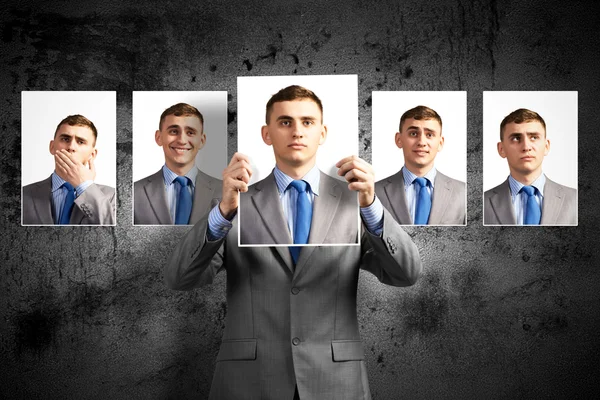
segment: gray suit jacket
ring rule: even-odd
[[[310,233],[308,243],[313,244],[329,243],[338,244],[358,244],[359,210],[356,193],[348,190],[346,184],[320,172],[319,196],[315,196]],[[293,243],[281,205],[273,172],[267,178],[251,186],[248,192],[240,195],[240,207],[239,211],[240,229],[240,243],[245,245],[250,244],[289,244]]]
[[[546,177],[542,207],[542,213],[540,225],[577,225],[577,190],[557,183]],[[489,225],[516,225],[516,218],[512,204],[509,183],[508,179],[500,185],[484,193],[484,224]]]
[[[114,225],[116,220],[115,215],[115,189],[111,187],[94,183],[85,190],[82,195],[75,199],[75,203],[71,215],[69,224],[74,225]],[[22,206],[22,221],[23,225],[55,225],[52,215],[51,202],[51,195],[52,179],[51,176],[49,178],[23,187]]]
[[[428,225],[466,225],[466,187],[465,183],[446,176],[439,171],[436,171],[432,203]],[[376,194],[380,199],[385,208],[387,208],[398,222],[403,225],[412,225],[413,223],[409,212],[404,189],[404,181],[402,169],[399,172],[376,183],[375,188]]]
[[[360,268],[370,271],[383,283],[398,286],[413,285],[421,273],[421,262],[416,245],[385,209],[382,238],[364,232],[360,246],[325,246],[303,247],[294,267],[288,247],[238,247],[238,217],[234,218],[233,227],[224,239],[212,242],[206,240],[207,216],[203,217],[185,236],[174,250],[164,270],[167,286],[173,289],[189,290],[212,282],[216,274],[224,268],[227,272],[227,299],[228,309],[225,328],[211,388],[210,399],[293,399],[295,384],[302,400],[320,399],[341,400],[370,399],[370,395],[356,310],[356,294]],[[335,214],[347,212],[355,220],[357,205],[353,203],[350,210],[335,210]],[[328,231],[317,233],[321,243],[331,242]],[[282,218],[280,203],[273,205],[273,218]],[[334,196],[326,195],[327,202],[338,201]],[[358,236],[358,227],[354,227],[350,236]],[[275,182],[262,181],[263,185],[275,186]],[[335,232],[335,224],[329,224],[330,231]],[[264,224],[259,217],[256,224]]]
[[[171,218],[166,197],[162,167],[158,172],[134,183],[134,224],[151,225],[171,225],[175,223]],[[195,182],[194,196],[190,220],[190,224],[196,223],[204,215],[217,204],[221,196],[222,186],[222,182],[198,170]]]

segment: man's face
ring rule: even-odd
[[[402,126],[401,132],[396,133],[395,141],[397,146],[403,150],[405,164],[409,169],[416,170],[426,169],[433,167],[434,160],[438,152],[443,149],[444,138],[441,134],[441,126],[438,121],[434,119],[422,120],[415,120],[413,117],[405,120]]]
[[[156,143],[163,148],[166,166],[173,170],[191,168],[194,164],[197,153],[205,144],[206,137],[203,131],[203,126],[198,117],[194,116],[183,116],[167,115],[164,119],[161,125],[161,129],[156,131],[155,136]]]
[[[505,125],[502,141],[498,143],[497,147],[499,155],[507,160],[512,174],[527,175],[535,175],[541,173],[542,163],[543,159],[548,153],[550,149],[550,142],[546,139],[545,130],[542,124],[537,121],[530,121],[519,124],[513,122]]]
[[[89,127],[76,125],[72,126],[67,123],[60,125],[56,132],[54,139],[50,141],[49,148],[50,153],[54,155],[59,151],[64,149],[68,151],[72,157],[74,161],[87,165],[88,161],[96,157],[97,151],[95,148],[95,138],[93,132]]]
[[[284,165],[294,168],[310,165],[316,163],[316,154],[318,147],[326,140],[327,128],[322,123],[322,114],[317,104],[311,100],[293,100],[293,101],[274,102],[268,125],[262,127],[262,136],[265,143],[272,146],[278,165]]]

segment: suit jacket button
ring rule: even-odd
[[[295,337],[292,339],[292,343],[294,346],[298,346],[300,343],[301,342],[299,338]]]
[[[294,287],[291,289],[291,293],[294,295],[297,295],[300,291],[300,289],[296,287]]]

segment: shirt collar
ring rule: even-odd
[[[523,186],[525,186],[510,175],[509,174],[508,182],[509,180],[509,185],[513,202]],[[532,182],[530,186],[535,187],[543,198],[543,193],[546,179],[544,174],[542,173],[537,179]]]
[[[163,172],[164,184],[168,186],[169,185],[173,184],[174,180],[179,176],[167,167],[165,163],[163,166]],[[198,168],[194,166],[183,176],[190,178],[191,183],[192,187],[195,187],[195,183],[196,177],[198,173]]]
[[[306,181],[309,185],[312,193],[318,196],[319,187],[320,181],[320,171],[316,165],[307,173],[302,177],[302,180]],[[290,177],[279,169],[279,168],[275,165],[274,172],[275,179],[279,193],[281,194],[285,192],[289,185],[294,179]]]
[[[404,166],[402,169],[405,187],[410,186],[418,176],[414,174],[410,171]],[[432,188],[434,187],[435,178],[436,174],[436,170],[434,166],[431,170],[426,173],[423,177],[428,179]]]
[[[53,172],[51,176],[52,185],[51,186],[51,191],[52,193],[61,188],[62,186],[66,181],[64,180],[54,172]]]

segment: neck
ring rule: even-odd
[[[55,168],[54,173],[62,179],[62,180],[67,181],[66,177],[60,174],[57,170],[56,165]]]
[[[290,177],[296,180],[300,179],[306,175],[315,165],[314,159],[312,162],[299,166],[291,166],[279,161],[276,162],[277,168]]]
[[[426,166],[421,167],[412,165],[408,166],[410,165],[405,164],[404,167],[406,168],[412,173],[419,177],[423,177],[424,176],[433,168],[433,164]]]
[[[514,179],[522,184],[527,186],[531,185],[534,181],[540,177],[542,171],[540,169],[533,172],[524,174],[517,171],[515,171],[511,169],[510,173],[513,178]]]
[[[168,161],[165,163],[168,168],[179,176],[183,176],[189,172],[194,166],[194,164],[182,165],[184,166],[178,165],[173,165],[169,162]]]

